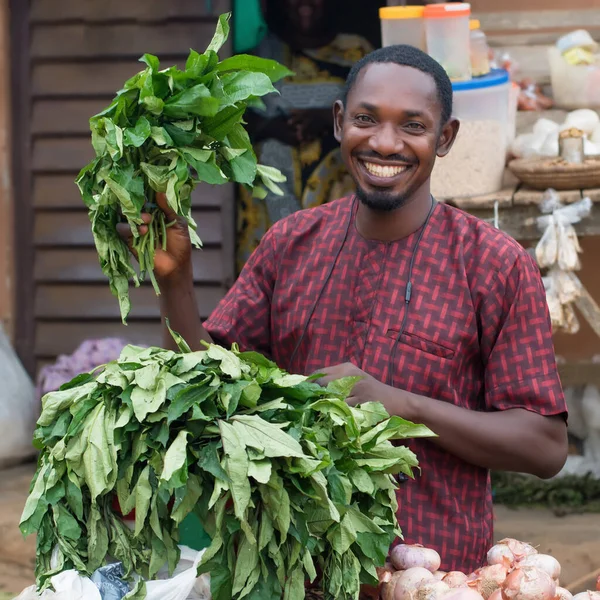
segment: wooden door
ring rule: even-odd
[[[145,52],[158,55],[164,65],[183,64],[191,47],[203,52],[214,31],[218,14],[230,10],[230,0],[22,0],[11,0],[12,35],[15,209],[16,215],[16,264],[17,306],[15,343],[20,356],[30,372],[60,354],[72,352],[83,339],[118,335],[136,343],[160,343],[159,304],[148,284],[132,292],[132,310],[127,328],[120,324],[117,300],[112,296],[99,268],[86,211],[74,182],[77,173],[93,156],[87,119],[108,104],[125,80],[143,67],[137,60]],[[206,248],[194,254],[196,289],[201,316],[207,317],[234,279],[234,237],[233,187],[227,186],[197,189],[194,199],[195,215]]]

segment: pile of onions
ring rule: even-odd
[[[584,592],[574,596],[567,590],[559,586],[561,564],[552,556],[538,553],[533,546],[515,539],[507,538],[497,543],[488,551],[486,565],[469,574],[458,571],[440,572],[441,557],[435,550],[416,545],[398,545],[392,551],[389,564],[378,570],[382,600],[600,600],[600,577],[597,583],[597,590]]]

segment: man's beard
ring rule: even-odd
[[[356,195],[363,204],[374,211],[385,212],[390,212],[399,209],[405,205],[409,199],[409,195],[407,194],[396,195],[388,191],[381,191],[367,192],[359,186],[357,186]]]

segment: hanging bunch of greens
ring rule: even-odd
[[[384,564],[391,543],[398,533],[395,473],[412,474],[418,460],[406,446],[395,446],[389,441],[434,435],[428,428],[388,415],[379,402],[350,408],[345,401],[356,378],[341,379],[324,388],[305,377],[286,373],[257,353],[238,353],[212,344],[205,351],[176,353],[156,348],[126,347],[118,360],[108,364],[99,375],[83,374],[45,398],[34,440],[42,453],[21,522],[23,534],[37,533],[37,582],[45,588],[53,574],[72,568],[89,575],[110,557],[122,562],[127,576],[138,574],[149,580],[167,563],[172,572],[178,560],[178,527],[188,514],[195,512],[212,539],[198,571],[210,572],[213,600],[303,600],[306,582],[316,578],[327,600],[357,599],[361,583],[377,585],[376,567]],[[127,515],[135,510],[135,529],[128,529],[114,505]],[[140,582],[130,597],[144,598],[144,584]]]
[[[285,182],[285,177],[276,169],[258,164],[248,135],[243,125],[243,116],[248,106],[261,104],[260,97],[276,91],[272,84],[292,73],[275,61],[240,54],[220,61],[217,54],[229,35],[228,15],[222,15],[213,39],[203,55],[191,50],[184,70],[173,67],[161,71],[157,57],[146,54],[140,59],[148,67],[127,81],[108,108],[89,120],[96,158],[81,171],[76,181],[89,212],[93,234],[102,269],[109,280],[111,291],[119,300],[121,315],[124,323],[130,310],[129,280],[137,286],[147,273],[159,294],[153,271],[155,248],[166,245],[166,229],[169,225],[154,200],[156,192],[165,192],[171,209],[187,220],[192,241],[196,247],[202,246],[191,213],[191,193],[197,183],[221,184],[235,182],[247,186],[259,197],[265,197],[268,190],[281,195],[277,182]],[[140,267],[139,278],[133,267],[127,246],[117,234],[116,225],[124,218],[131,227]],[[152,219],[147,236],[139,236],[142,212],[151,213]]]

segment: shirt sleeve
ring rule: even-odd
[[[236,342],[242,351],[255,351],[271,358],[271,301],[276,278],[275,241],[278,224],[275,224],[263,237],[259,245],[247,261],[237,280],[204,324],[206,330],[216,342],[228,348]]]
[[[529,255],[525,254],[518,257],[504,282],[498,277],[496,289],[488,292],[481,320],[483,329],[482,343],[485,371],[485,405],[487,410],[503,410],[515,408],[522,408],[545,416],[560,415],[567,417],[567,407],[558,373],[552,337],[551,323],[544,289],[538,267]]]

